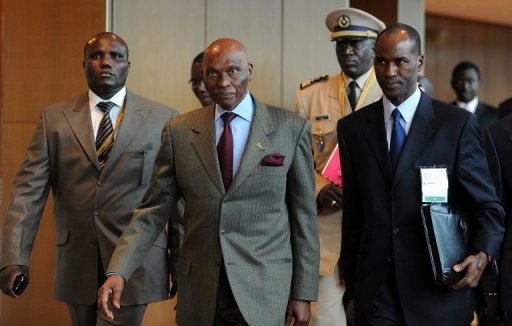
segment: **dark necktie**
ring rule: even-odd
[[[356,106],[356,92],[357,84],[354,80],[350,82],[348,86],[348,96],[349,102],[351,106],[352,111],[354,111]]]
[[[400,122],[401,114],[399,110],[395,108],[392,113],[393,122],[393,126],[390,143],[390,155],[393,171],[394,173],[400,154],[401,150],[405,141],[406,136],[405,131],[403,127]]]
[[[230,126],[230,122],[236,117],[236,114],[232,112],[225,112],[221,117],[224,122],[224,128],[218,144],[217,146],[220,168],[225,190],[227,191],[232,183],[233,173],[233,140],[232,131]]]
[[[100,169],[103,169],[113,145],[113,127],[112,122],[109,115],[110,111],[115,105],[113,102],[99,102],[97,105],[100,110],[104,113],[102,120],[100,122],[96,138],[96,145],[97,155],[99,163]]]

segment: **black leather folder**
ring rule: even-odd
[[[461,272],[454,272],[453,266],[463,261],[470,253],[470,245],[471,229],[470,225],[471,219],[469,214],[462,211],[445,203],[422,204],[421,213],[425,234],[426,242],[430,258],[435,283],[439,285],[448,285],[457,283],[464,275],[465,271]]]

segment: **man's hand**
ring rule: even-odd
[[[309,323],[311,316],[311,310],[309,301],[297,300],[290,300],[287,307],[286,316],[286,320],[285,325],[292,325],[296,326],[300,325],[307,326]]]
[[[0,287],[3,293],[14,298],[18,297],[12,290],[14,283],[15,278],[19,275],[24,274],[29,280],[29,267],[24,265],[10,265],[3,268],[0,272]]]
[[[119,275],[114,274],[107,277],[105,282],[98,291],[98,299],[97,304],[100,311],[107,319],[113,320],[114,318],[113,312],[108,308],[108,304],[109,298],[112,298],[112,303],[115,309],[120,309],[120,298],[125,284],[125,280]]]
[[[333,184],[328,184],[322,188],[318,194],[317,199],[318,203],[324,208],[331,209],[340,209],[343,201],[343,188]]]
[[[483,252],[479,252],[479,253],[475,255],[471,255],[465,258],[464,261],[452,267],[454,271],[459,272],[466,270],[465,276],[457,283],[449,287],[456,290],[469,287],[470,288],[475,288],[478,284],[479,281],[488,262],[488,258],[487,254]]]

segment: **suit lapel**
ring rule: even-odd
[[[480,120],[485,111],[483,106],[479,100],[477,106],[475,110],[475,114],[477,117],[480,123]]]
[[[435,133],[436,129],[431,122],[433,122],[435,118],[431,99],[429,97],[422,93],[413,121],[400,156],[393,180],[393,183],[396,184],[407,169],[413,164],[416,159],[422,152],[426,144],[433,134]]]
[[[134,98],[133,94],[127,91],[124,106],[124,111],[123,116],[117,129],[117,134],[111,151],[108,157],[104,170],[105,172],[117,161],[124,150],[131,142],[146,123],[146,121],[150,115],[151,111],[142,107],[140,103]]]
[[[388,183],[391,184],[392,172],[390,159],[387,145],[385,125],[383,122],[384,118],[382,99],[378,102],[377,107],[372,107],[368,115],[368,128],[361,129],[367,141],[369,147],[374,155],[377,162],[382,162],[385,164],[378,164],[380,169]]]
[[[263,103],[253,97],[252,97],[255,108],[254,109],[254,114],[248,138],[240,164],[239,168],[233,179],[233,182],[228,192],[236,191],[236,188],[242,184],[248,176],[252,174],[254,170],[260,163],[264,156],[268,154],[272,144],[270,140],[267,136],[275,132],[275,128],[267,108]]]
[[[91,116],[87,93],[78,98],[72,110],[65,110],[64,114],[72,130],[85,153],[91,162],[99,171],[99,163],[97,158],[96,147],[95,147]]]
[[[192,141],[192,146],[194,149],[199,160],[215,185],[221,194],[224,194],[225,192],[219,165],[218,156],[215,144],[214,106],[211,105],[206,108],[201,109],[203,114],[197,116],[197,118],[191,129],[196,135]]]

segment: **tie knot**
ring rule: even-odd
[[[221,117],[223,120],[225,124],[229,124],[236,116],[236,114],[232,112],[226,112],[222,114]]]
[[[356,81],[354,80],[352,80],[348,85],[348,90],[347,88],[348,93],[354,96],[354,99],[356,94],[357,93],[355,93],[358,86]]]
[[[97,105],[100,110],[106,114],[108,114],[113,107],[114,107],[115,103],[109,101],[107,102],[99,102]]]
[[[395,122],[398,122],[400,119],[401,115],[400,111],[396,108],[392,111],[392,116]]]

